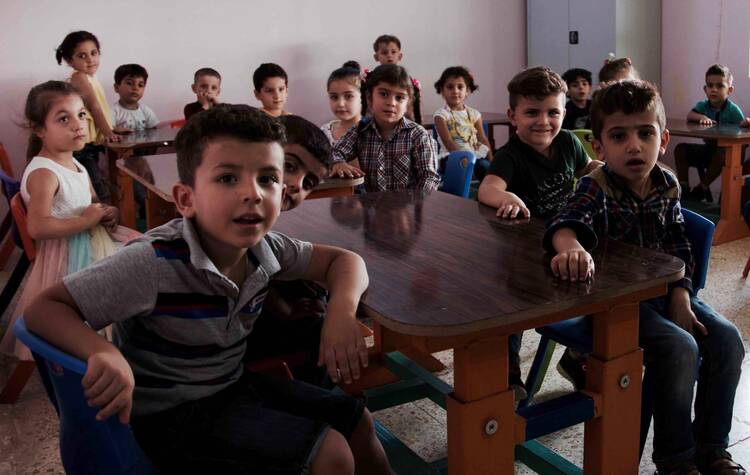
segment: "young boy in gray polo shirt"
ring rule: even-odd
[[[284,129],[278,122],[247,106],[221,105],[197,115],[179,132],[175,142],[180,180],[173,190],[174,201],[183,217],[153,230],[118,252],[44,292],[26,311],[27,327],[53,344],[87,361],[88,367],[82,383],[90,404],[102,408],[97,417],[103,419],[116,414],[123,423],[131,421],[136,439],[160,470],[193,473],[354,473],[356,463],[357,473],[391,473],[385,454],[374,433],[371,416],[360,401],[299,382],[243,372],[242,360],[247,338],[262,307],[270,279],[305,279],[325,282],[331,297],[321,339],[321,359],[333,381],[357,379],[368,354],[353,314],[368,281],[364,262],[355,254],[342,249],[306,243],[270,231],[279,214],[283,197]],[[115,324],[115,347],[94,332],[108,324]]]

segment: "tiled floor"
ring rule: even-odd
[[[63,474],[57,450],[57,418],[44,394],[40,381],[35,376],[22,394],[20,401],[12,406],[0,405],[0,475],[21,474]],[[736,324],[744,336],[746,350],[750,349],[750,280],[740,279],[742,267],[750,252],[750,238],[713,248],[707,287],[700,296]],[[441,409],[429,401],[419,401],[376,413],[376,417],[425,459],[433,461],[446,455],[446,415]],[[735,460],[750,468],[750,354],[745,359],[742,378],[735,402],[734,421],[730,439],[730,448]],[[582,462],[582,424],[543,438],[542,442],[580,466]],[[540,398],[553,396],[570,390],[571,386],[553,368],[545,381]],[[536,332],[525,332],[521,356],[524,371],[528,370],[538,342]],[[448,367],[440,376],[451,383],[452,353],[448,351],[437,355]],[[641,474],[652,474],[654,470],[651,460],[650,439],[641,464]],[[12,363],[4,358],[0,360],[0,386],[4,383]],[[515,472],[521,474],[534,473],[518,464]],[[0,284],[7,279],[7,272],[0,272]],[[557,361],[562,351],[559,347],[552,361]]]

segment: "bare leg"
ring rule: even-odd
[[[392,472],[384,450],[380,442],[377,438],[374,427],[374,422],[371,413],[365,409],[363,415],[353,433],[350,442],[351,449],[354,457],[357,475],[382,474],[391,474]]]
[[[689,166],[686,155],[684,144],[679,144],[675,147],[674,154],[676,171],[678,180],[682,189],[683,194],[689,192]]]
[[[354,460],[348,444],[342,434],[330,428],[325,437],[312,463],[311,472],[314,475],[343,474],[350,475],[354,475]]]

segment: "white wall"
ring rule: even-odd
[[[396,34],[403,42],[404,66],[423,83],[423,115],[430,115],[442,102],[431,86],[445,67],[463,63],[472,69],[480,87],[469,102],[480,110],[502,112],[507,108],[506,83],[525,63],[525,4],[523,0],[465,0],[448,4],[425,0],[364,2],[339,0],[275,1],[184,0],[179,2],[133,0],[126,2],[100,1],[4,0],[0,26],[0,138],[10,153],[19,177],[25,152],[26,134],[14,124],[22,120],[23,102],[30,87],[49,79],[66,79],[70,68],[56,65],[53,52],[68,32],[83,28],[97,34],[102,46],[101,66],[97,75],[112,103],[117,99],[112,88],[114,68],[123,63],[136,62],[146,67],[150,75],[144,100],[163,119],[181,118],[183,105],[196,99],[189,89],[194,70],[208,65],[219,70],[223,77],[223,101],[256,104],[252,94],[252,72],[261,62],[279,62],[291,76],[288,109],[319,123],[330,118],[324,84],[329,73],[347,60],[356,59],[365,67],[373,67],[371,43],[382,33]]]
[[[630,57],[643,79],[650,81],[658,86],[661,80],[661,0],[616,0],[616,57]]]

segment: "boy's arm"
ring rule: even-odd
[[[568,227],[560,227],[551,235],[552,245],[557,253],[551,260],[551,270],[556,277],[574,282],[578,280],[585,281],[593,277],[595,269],[593,259],[580,243],[574,230]]]
[[[357,147],[357,143],[359,139],[359,126],[354,126],[339,139],[333,147],[331,156],[333,163],[330,176],[347,177],[352,178],[364,176],[364,174],[359,167],[346,163],[358,158],[356,153]]]
[[[434,126],[443,144],[449,153],[458,150],[459,150],[459,146],[453,139],[448,129],[447,122],[443,117],[435,115],[434,118]]]
[[[436,191],[440,183],[440,178],[435,168],[437,152],[436,143],[425,129],[420,126],[416,129],[422,133],[412,134],[414,141],[412,151],[412,169],[416,176],[415,188],[427,192]]]
[[[687,118],[687,122],[696,122],[702,125],[712,125],[716,123],[706,115],[705,116],[706,110],[704,104],[708,101],[701,101],[688,113]]]
[[[147,129],[155,128],[159,123],[158,119],[156,115],[152,109],[144,105],[142,105],[146,119],[146,123],[145,125]]]
[[[497,208],[496,216],[504,218],[516,218],[520,213],[522,217],[530,218],[530,212],[523,201],[515,194],[507,191],[507,184],[505,180],[499,176],[491,174],[487,174],[481,182],[478,192],[478,198],[481,203]]]

